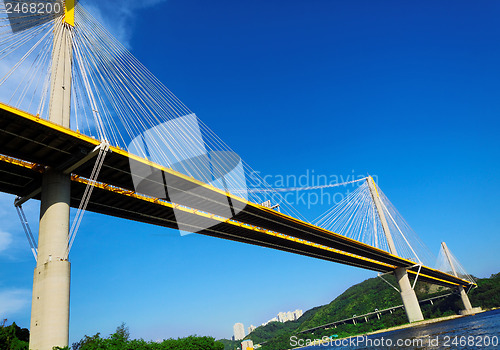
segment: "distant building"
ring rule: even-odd
[[[278,318],[276,317],[275,317],[271,319],[261,325],[262,326],[264,326],[270,323],[271,322],[279,322]]]
[[[297,310],[293,312],[291,311],[286,312],[282,312],[278,313],[277,318],[278,321],[283,323],[284,322],[290,321],[294,321],[300,318],[303,314],[302,310],[297,309]]]
[[[293,313],[294,315],[294,320],[298,320],[303,314],[303,311],[298,309]]]
[[[255,326],[251,325],[248,327],[248,334],[252,333],[256,328]]]
[[[233,327],[234,335],[234,339],[237,340],[241,340],[245,337],[245,333],[244,326],[242,323],[235,323]]]
[[[241,350],[254,350],[253,340],[246,340],[241,343]]]

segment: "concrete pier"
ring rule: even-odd
[[[409,322],[422,321],[424,318],[415,292],[411,286],[406,269],[404,268],[399,268],[395,270],[395,274],[398,284],[400,288],[400,292],[402,300]]]
[[[471,304],[470,300],[463,286],[459,286],[458,288],[462,302],[464,306],[464,310],[461,310],[460,313],[462,315],[471,315],[483,311],[480,307],[473,308]],[[441,245],[447,259],[451,267],[453,274],[457,277],[459,277],[454,263],[452,257],[451,259],[451,254],[445,242],[442,242]]]
[[[399,267],[394,272],[397,281],[400,288],[400,292],[402,300],[409,322],[413,322],[420,321],[424,319],[418,300],[414,291],[410,284],[408,274],[405,268]],[[381,222],[384,233],[386,237],[391,254],[398,255],[383,209],[379,194],[374,181],[370,175],[367,180],[371,195]]]
[[[29,350],[51,350],[55,346],[63,347],[68,345],[69,336],[70,264],[67,258],[70,210],[70,176],[50,168],[46,168],[43,176],[38,244],[38,252],[37,265],[34,272]],[[72,58],[71,27],[68,23],[56,21],[54,32],[54,43],[52,55],[51,90],[51,97],[49,109],[49,121],[70,128],[70,111]]]

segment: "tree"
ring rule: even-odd
[[[129,341],[130,335],[129,329],[124,322],[120,326],[118,326],[114,334],[111,335],[111,339],[117,340],[123,342]]]

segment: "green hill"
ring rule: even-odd
[[[257,344],[262,344],[262,350],[290,349],[290,337],[297,334],[301,331],[343,319],[372,312],[376,309],[380,310],[402,304],[400,295],[380,278],[371,278],[348,289],[329,304],[308,310],[299,320],[282,323],[275,322],[259,327],[245,339],[251,339]],[[407,323],[407,319],[403,309],[397,309],[393,314],[381,316],[380,320],[374,317],[367,322],[361,322],[355,325],[351,324],[340,325],[335,329],[320,330],[312,334],[301,334],[300,338],[311,339],[336,334],[343,337],[382,329]],[[484,308],[500,307],[500,273],[485,279],[478,279],[478,287],[470,292],[470,298],[473,306],[480,306]],[[425,319],[457,314],[463,307],[459,295],[455,293],[442,299],[436,300],[432,306],[429,302],[421,306]],[[449,293],[453,290],[418,281],[415,289],[419,300]],[[386,280],[396,286],[396,282],[393,276],[384,276]],[[235,349],[236,342],[226,345],[225,350]]]
[[[302,324],[314,318],[316,313],[324,307],[320,306],[306,311],[297,321],[291,321],[283,323],[279,322],[272,322],[264,326],[259,327],[246,337],[246,339],[252,339],[256,343],[261,343],[269,340],[277,336],[285,334],[289,334],[300,328]]]

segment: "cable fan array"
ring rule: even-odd
[[[277,192],[306,190],[335,187],[341,184],[303,188],[274,189],[245,162],[238,157],[218,136],[168,89],[92,16],[83,5],[84,1],[79,1],[75,7],[75,26],[71,31],[71,45],[73,53],[71,117],[72,129],[155,162],[259,204],[266,203],[272,208],[278,201],[281,211],[304,221],[308,221]],[[0,100],[20,109],[48,120],[51,89],[50,79],[53,60],[53,48],[54,34],[64,29],[65,25],[61,19],[62,14],[50,16],[42,21],[38,15],[25,14],[14,19],[8,17],[4,2],[0,2]],[[367,182],[362,179],[348,183],[360,185],[349,193],[335,206],[316,219],[313,223],[326,229],[389,252],[386,237]],[[435,262],[432,254],[382,191],[378,189],[384,213],[399,256],[430,266]],[[469,276],[457,261],[461,276]],[[445,263],[441,263],[439,269],[450,270]]]
[[[222,140],[167,88],[91,15],[83,5],[84,1],[79,1],[75,7],[75,26],[71,31],[71,37],[73,54],[71,124],[72,129],[133,153],[259,204],[269,200],[280,202],[280,210],[303,220],[307,220],[269,186],[250,166],[239,158]],[[10,29],[11,23],[2,4],[0,18],[0,73],[4,75],[0,82],[0,100],[48,120],[50,93],[50,79],[54,34],[63,29],[64,24],[59,15],[40,25],[27,26],[22,30],[14,32]],[[21,20],[36,23],[38,17],[26,15]],[[266,188],[268,191],[246,191],[250,188]]]
[[[439,251],[435,268],[443,272],[445,272],[451,275],[455,275],[455,271],[458,277],[471,282],[472,283],[476,284],[476,282],[472,275],[469,275],[464,268],[460,263],[456,257],[448,250],[447,254],[444,250],[443,246],[441,246],[440,253]],[[450,259],[453,264],[452,267],[450,263]]]
[[[0,100],[34,114],[40,114],[46,100],[49,84],[54,22],[53,16],[50,16],[46,22],[40,21],[40,16],[34,15],[24,15],[13,18],[8,16],[4,2],[0,2],[0,9],[0,89]]]
[[[383,229],[382,224],[371,194],[367,181],[361,181],[357,188],[342,199],[337,205],[330,209],[313,221],[313,223],[328,230],[341,234],[345,236],[383,250],[390,252],[386,236]],[[411,228],[402,216],[378,187],[377,188],[380,197],[385,217],[388,223],[390,233],[395,244],[398,256],[411,260],[417,263],[429,266],[435,261],[431,252],[419,238],[417,234]]]
[[[386,219],[399,255],[408,259],[431,267],[436,260],[435,255],[420,238],[416,232],[415,232],[380,188],[377,185],[377,189],[385,212]]]

